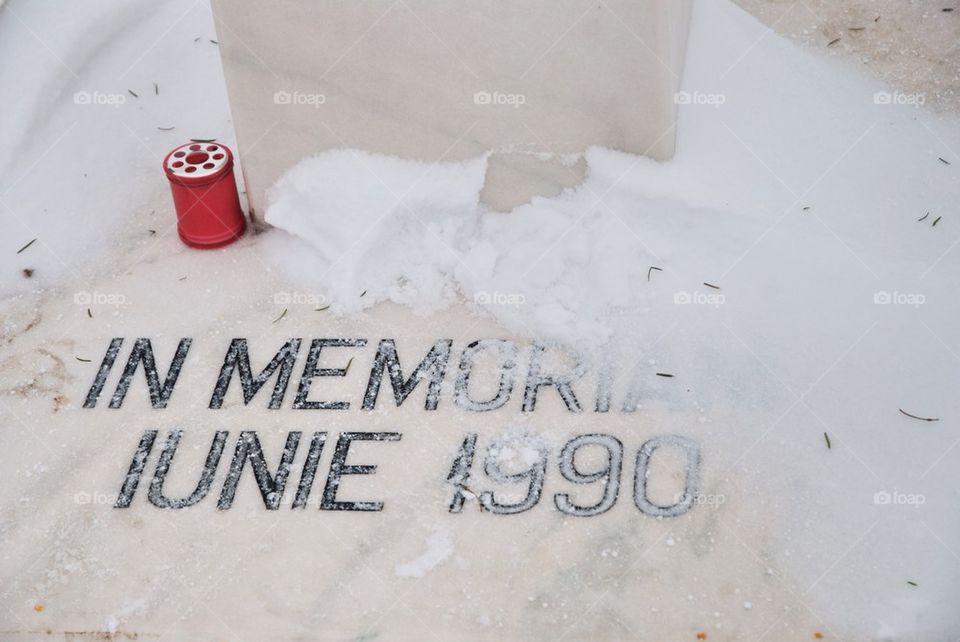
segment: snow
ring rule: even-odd
[[[396,566],[395,573],[398,577],[407,578],[421,578],[437,566],[450,558],[454,551],[454,547],[450,531],[445,527],[441,526],[436,528],[426,541],[426,549],[421,555],[414,559]]]
[[[0,237],[0,296],[54,285],[102,270],[117,257],[103,251],[114,245],[118,232],[129,233],[135,211],[151,213],[147,221],[137,220],[141,236],[147,226],[162,236],[173,231],[171,217],[154,213],[169,202],[169,188],[157,179],[164,154],[189,138],[214,138],[233,146],[233,135],[217,48],[210,40],[217,39],[208,7],[201,3],[153,3],[142,0],[120,3],[110,0],[85,2],[83,10],[67,11],[44,2],[13,2],[2,7],[3,36],[0,40],[0,94],[6,97],[0,122],[0,219],[5,233]],[[28,280],[20,274],[23,268],[36,270]],[[16,252],[32,239],[38,239],[26,252]]]
[[[142,598],[138,598],[130,600],[124,604],[120,610],[110,616],[105,625],[105,630],[111,634],[117,633],[119,627],[130,617],[144,613],[148,607],[146,600]]]

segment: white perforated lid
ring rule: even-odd
[[[218,174],[229,161],[229,152],[224,146],[214,142],[192,142],[175,149],[166,157],[165,166],[167,172],[177,177],[188,179],[204,178]]]

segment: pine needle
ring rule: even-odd
[[[902,408],[898,409],[900,413],[908,417],[923,421],[930,422],[940,421],[940,418],[923,417],[915,415],[905,411]]]

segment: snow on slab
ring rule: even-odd
[[[810,287],[826,298],[837,292],[815,276],[831,273],[902,294],[911,277],[923,291],[951,270],[937,259],[948,260],[955,236],[943,228],[960,193],[955,152],[960,138],[956,120],[909,105],[887,104],[877,97],[894,93],[852,69],[802,51],[726,5],[706,2],[694,18],[696,33],[681,93],[691,104],[681,107],[680,147],[676,159],[666,164],[601,149],[588,151],[590,176],[583,186],[556,199],[539,199],[506,215],[470,207],[478,192],[476,159],[472,177],[454,165],[431,165],[348,150],[332,151],[302,162],[275,185],[266,219],[320,249],[307,283],[331,295],[332,310],[347,313],[388,299],[428,311],[451,301],[450,288],[515,331],[579,345],[608,339],[617,322],[609,316],[644,309],[651,294],[646,273],[653,265],[655,289],[667,281],[676,292],[709,295],[711,279],[733,286],[764,253],[776,252],[776,276],[791,289]],[[451,208],[443,204],[459,188],[462,201]],[[274,254],[279,258],[297,250],[292,242]],[[727,288],[713,298],[736,296],[753,305]],[[706,29],[716,21],[726,29]]]
[[[683,91],[678,156],[665,164],[600,148],[588,151],[589,176],[580,188],[500,214],[475,206],[481,162],[432,166],[344,149],[303,161],[275,185],[266,218],[278,228],[261,241],[265,258],[330,298],[332,312],[347,314],[390,300],[427,314],[450,303],[455,292],[477,314],[489,316],[512,332],[573,347],[595,361],[613,357],[622,371],[665,372],[681,379],[656,388],[657,401],[677,412],[723,414],[738,425],[701,424],[699,433],[721,451],[741,477],[723,492],[737,495],[748,489],[771,520],[769,556],[789,568],[796,590],[855,637],[888,638],[919,633],[941,640],[955,625],[947,595],[956,600],[960,568],[950,543],[960,531],[956,502],[959,475],[943,454],[957,444],[953,387],[960,373],[958,274],[956,203],[960,202],[959,121],[893,98],[896,94],[853,67],[800,50],[725,2],[698,3]],[[886,497],[923,495],[925,511],[882,512]],[[906,592],[907,575],[923,575],[935,588],[925,596]],[[898,409],[939,418],[939,422],[916,421]],[[638,353],[652,356],[648,363],[632,361]]]
[[[446,527],[440,526],[428,538],[426,542],[426,550],[419,556],[412,560],[396,565],[395,573],[398,577],[409,578],[421,578],[438,565],[450,558],[454,551],[454,547],[451,534]]]
[[[454,302],[451,274],[460,259],[452,247],[468,243],[477,224],[478,193],[484,184],[485,158],[462,164],[431,165],[348,150],[332,151],[304,161],[288,172],[271,190],[272,204],[266,215],[267,222],[282,229],[295,229],[319,251],[318,260],[336,269],[323,269],[320,284],[336,313],[356,312],[366,306],[355,286],[362,282],[373,300],[384,300],[388,291],[394,300],[432,308]]]

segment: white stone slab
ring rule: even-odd
[[[213,0],[221,49],[251,207],[261,221],[266,190],[282,173],[304,157],[333,148],[355,148],[424,161],[457,161],[493,152],[482,200],[496,209],[508,209],[537,195],[552,195],[582,179],[584,165],[579,156],[588,146],[598,145],[664,159],[673,155],[676,117],[675,95],[681,70],[689,16],[690,0],[616,0],[600,3],[582,0],[502,2],[479,0],[463,3],[411,0],[394,2],[261,2],[254,0]]]

